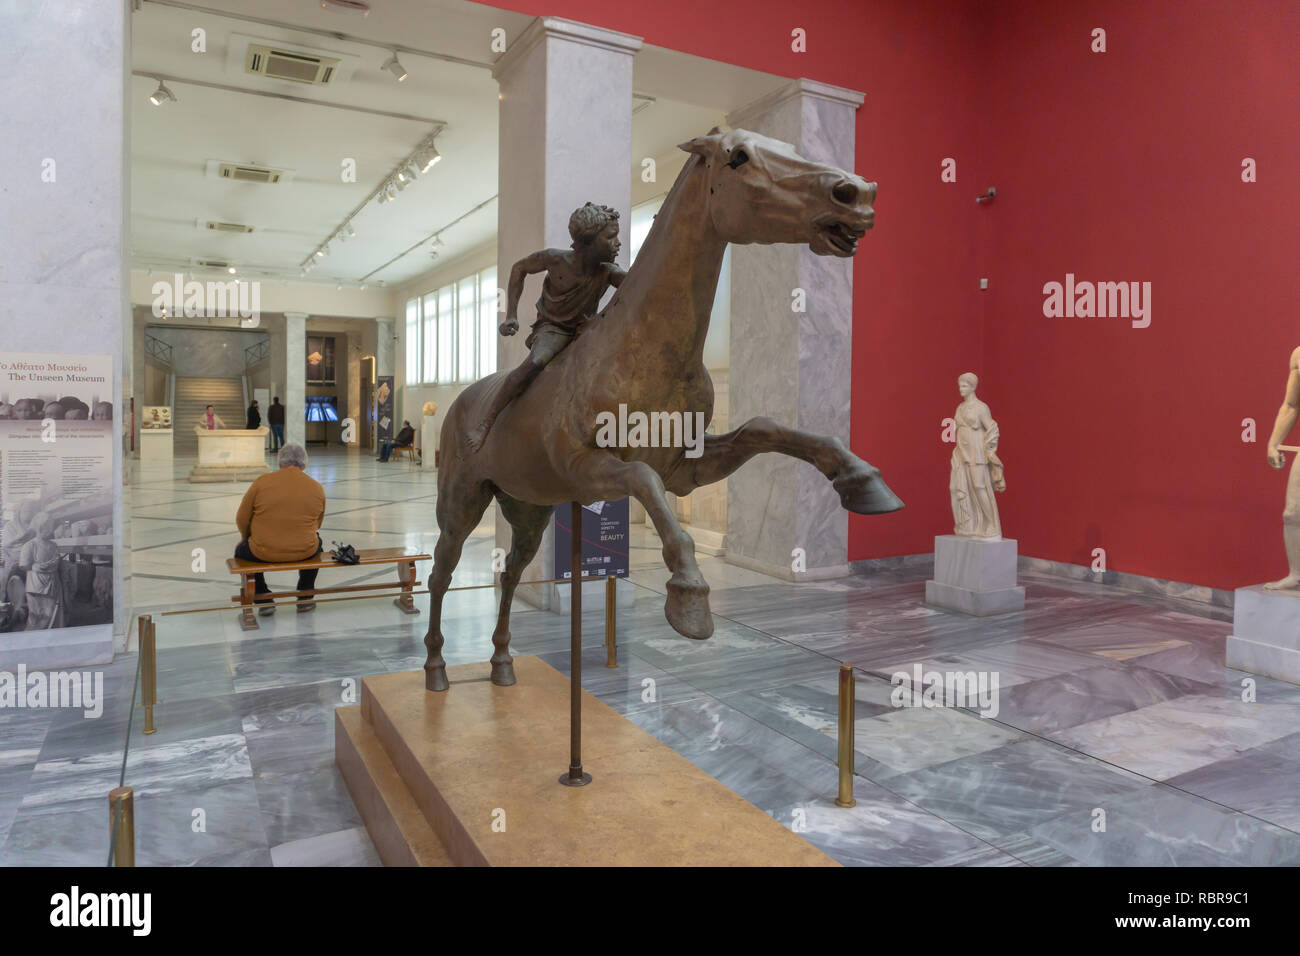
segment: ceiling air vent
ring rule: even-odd
[[[220,221],[206,221],[206,229],[212,231],[241,234],[248,234],[254,232],[254,227],[246,224]]]
[[[222,163],[219,167],[218,174],[220,178],[233,181],[252,183],[274,184],[279,182],[281,177],[281,171],[277,169],[242,164]]]
[[[340,63],[339,58],[308,54],[261,44],[250,44],[246,55],[245,68],[246,73],[311,85],[325,86],[331,82]]]

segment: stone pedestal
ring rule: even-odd
[[[375,675],[361,680],[361,705],[336,708],[334,741],[337,765],[380,856],[387,865],[420,866],[473,865],[542,867],[837,866],[836,862],[783,824],[741,797],[589,693],[582,691],[582,759],[594,779],[588,787],[570,788],[557,783],[570,760],[570,681],[537,657],[517,657],[514,661],[518,684],[505,688],[489,683],[487,662],[448,667],[451,689],[441,693],[425,692],[423,671]]]
[[[250,480],[270,470],[266,463],[265,442],[269,429],[264,426],[254,430],[234,429],[209,430],[196,426],[195,431],[198,437],[198,460],[187,478],[191,483],[221,481]]]
[[[432,470],[436,467],[439,432],[441,427],[441,423],[436,416],[422,416],[421,427],[421,443],[422,467]]]
[[[1226,640],[1225,663],[1227,667],[1294,683],[1300,684],[1300,590],[1268,591],[1258,585],[1236,589],[1234,593],[1234,631]]]
[[[170,463],[173,458],[173,429],[143,429],[139,434],[140,457],[143,462],[150,463]]]
[[[1017,541],[1013,539],[980,539],[944,535],[935,537],[935,578],[926,582],[926,604],[977,616],[986,616],[1024,609],[1025,589],[1016,585],[1017,563]]]

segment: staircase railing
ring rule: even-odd
[[[253,366],[269,359],[269,342],[264,340],[254,344],[245,348],[245,369]]]
[[[144,344],[146,355],[167,366],[171,367],[173,349],[170,345],[158,338],[146,332]]]

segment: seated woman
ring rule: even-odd
[[[279,450],[277,471],[262,475],[252,482],[237,511],[236,522],[242,540],[233,553],[237,559],[275,563],[303,560],[319,554],[323,546],[318,533],[324,517],[326,501],[322,486],[303,471],[308,461],[306,450],[299,444],[287,444]],[[256,603],[267,605],[258,612],[266,617],[275,611],[263,573],[255,576]],[[299,570],[297,591],[310,591],[314,589],[318,569]],[[298,596],[297,610],[301,613],[314,609],[315,605],[309,596]]]

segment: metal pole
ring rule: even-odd
[[[152,620],[151,615],[142,615],[140,641],[142,694],[145,717],[144,735],[153,735],[156,731],[154,720],[154,706],[157,702],[156,626]]]
[[[606,578],[605,603],[605,640],[607,652],[606,668],[618,668],[616,642],[616,622],[617,578],[612,575]]]
[[[110,816],[110,838],[113,842],[113,853],[114,865],[118,867],[135,867],[135,857],[133,803],[133,788],[126,786],[112,789],[109,794]]]
[[[837,806],[846,808],[856,806],[856,801],[853,795],[855,683],[852,664],[842,663],[839,674],[838,689],[838,795],[835,802]]]
[[[571,662],[571,759],[568,771],[558,779],[561,784],[572,787],[586,786],[593,778],[583,771],[581,757],[581,676],[582,610],[581,606],[582,584],[582,506],[576,501],[571,504],[570,522],[571,526]]]

